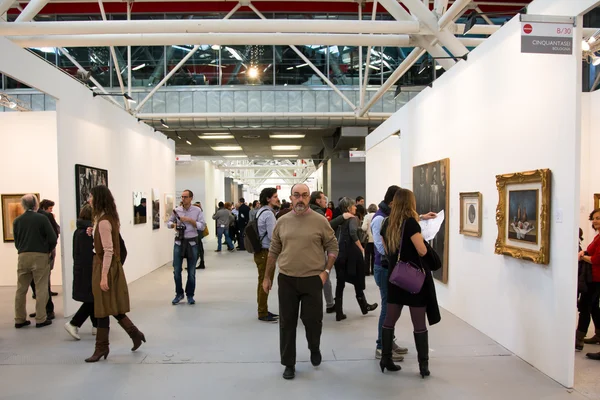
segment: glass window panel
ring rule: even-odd
[[[293,49],[288,46],[275,46],[276,60],[276,85],[326,85],[315,72]],[[298,50],[305,56],[327,77],[327,56],[328,50],[327,46],[313,45],[297,46]]]
[[[108,87],[110,86],[110,66],[109,62],[110,56],[110,52],[108,47],[97,47],[79,48],[66,48],[69,54],[87,71],[103,86]],[[70,74],[84,80],[80,74],[78,77],[78,68],[65,56],[59,53],[58,62],[58,67]]]
[[[241,46],[221,46],[222,76],[222,85],[273,85],[273,46],[265,46],[251,45]]]
[[[39,48],[29,48],[28,50],[35,54],[39,57],[45,60],[54,65],[56,65],[57,57],[57,48],[51,47],[41,47]]]
[[[220,68],[219,61],[219,46],[209,45],[200,45],[199,49],[195,52],[177,72],[168,80],[167,85],[175,86],[198,85],[219,85],[219,72]],[[167,52],[168,56],[167,65],[168,72],[175,68],[180,61],[191,52],[194,46],[190,45],[176,45],[172,46],[167,46]]]
[[[11,78],[12,77],[6,76],[6,85],[5,89],[29,89],[30,87],[26,85],[21,82]]]
[[[132,66],[132,87],[143,87],[154,86],[162,80],[164,76],[164,67],[165,61],[163,56],[164,52],[164,46],[132,46],[131,52]],[[128,73],[127,68],[127,47],[116,47],[115,52],[119,61],[119,65],[122,75],[124,85],[127,86]],[[119,81],[114,67],[112,73],[112,83],[114,87],[119,87]]]
[[[329,76],[331,81],[336,85],[359,85],[359,47],[355,46],[331,46],[329,53]],[[364,59],[363,60],[363,65],[366,60],[366,48],[363,48]],[[376,72],[372,68],[372,72]]]

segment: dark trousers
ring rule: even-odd
[[[345,287],[346,282],[342,279],[337,279],[336,282],[335,298],[343,298],[343,295]],[[355,290],[356,297],[364,297],[364,291],[356,286],[354,286]]]
[[[577,330],[581,332],[587,333],[591,319],[593,319],[595,329],[600,331],[600,306],[599,302],[600,298],[600,283],[596,282],[588,283],[588,290],[582,293],[579,302],[579,318]]]
[[[84,302],[72,318],[70,322],[72,326],[81,327],[87,318],[89,317],[92,323],[93,327],[97,327],[97,320],[94,316],[94,302]]]
[[[110,326],[110,322],[109,317],[103,317],[97,319],[98,328],[109,328]],[[124,314],[120,314],[118,315],[112,316],[119,321],[126,317],[126,315]]]
[[[51,291],[50,280],[50,276],[48,279],[48,301],[46,304],[46,313],[48,314],[54,312],[54,305],[52,300]],[[36,286],[33,280],[32,280],[30,284],[30,285],[32,289],[33,295],[37,297],[36,292]]]
[[[374,251],[375,251],[374,243],[370,242],[366,244],[365,251],[365,259],[366,273],[367,275],[372,274],[374,274],[374,267],[375,255]]]
[[[309,350],[314,351],[319,350],[323,316],[323,284],[319,276],[304,277],[300,278],[288,276],[280,273],[278,277],[279,316],[281,364],[285,366],[296,366],[296,333],[299,314],[305,327],[306,336]]]
[[[245,224],[240,224],[238,227],[238,248],[241,250],[246,250],[245,248],[244,241],[244,237],[245,233],[244,230],[246,226]]]
[[[197,268],[203,269],[205,268],[204,255],[204,248],[202,240],[200,240],[201,235],[200,237],[199,235],[198,246],[198,261]],[[200,235],[202,234],[201,232]]]

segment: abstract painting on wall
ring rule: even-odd
[[[160,228],[161,217],[160,214],[160,200],[159,193],[158,189],[153,188],[152,191],[152,229],[155,230]]]
[[[14,242],[14,238],[13,223],[16,218],[24,213],[24,211],[21,205],[21,199],[25,194],[5,194],[1,195],[2,211],[3,238],[4,242]],[[34,193],[38,199],[38,204],[40,198],[39,194]]]
[[[147,197],[146,193],[139,191],[141,192],[133,192],[133,203],[134,221],[134,225],[141,224],[145,224],[147,221]]]
[[[78,217],[82,206],[88,202],[91,190],[94,186],[103,185],[108,186],[108,171],[103,169],[77,164],[75,165],[76,189],[76,214]]]
[[[549,169],[537,170],[496,176],[496,182],[499,195],[499,201],[496,212],[496,217],[498,228],[498,236],[495,246],[495,253],[532,261],[539,264],[549,264],[550,196],[551,173]]]
[[[175,201],[175,195],[173,194],[165,194],[164,196],[165,208],[164,218],[164,222],[168,222],[168,221],[172,214],[174,209]]]
[[[433,272],[433,277],[445,283],[448,281],[448,245],[449,231],[448,216],[450,215],[447,209],[449,204],[449,159],[443,159],[433,162],[413,167],[413,189],[416,199],[417,212],[420,214],[426,214],[430,212],[440,213],[442,210],[446,216],[437,234],[429,243],[439,256],[442,262],[442,268]]]

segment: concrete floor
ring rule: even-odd
[[[82,341],[75,341],[64,331],[61,298],[57,298],[57,318],[52,326],[41,329],[30,327],[18,330],[13,327],[14,288],[0,287],[0,399],[30,399],[40,396],[56,399],[182,399],[206,397],[220,399],[287,399],[326,398],[351,400],[405,398],[436,399],[567,399],[574,400],[592,398],[595,386],[588,384],[586,394],[566,389],[515,356],[492,340],[448,312],[443,312],[443,321],[430,330],[432,376],[424,381],[419,376],[409,316],[403,315],[397,328],[398,343],[410,349],[400,372],[382,374],[374,358],[377,312],[362,317],[353,296],[353,290],[346,290],[346,321],[336,322],[333,315],[326,315],[322,340],[323,365],[315,369],[311,366],[301,323],[299,324],[297,377],[292,381],[282,380],[278,349],[278,325],[256,321],[256,269],[248,253],[215,253],[207,249],[207,269],[197,273],[196,305],[170,305],[174,294],[171,268],[162,268],[129,285],[132,309],[130,317],[145,334],[148,341],[135,353],[130,353],[131,341],[115,322],[111,321],[111,352],[107,360],[94,364],[84,364],[84,359],[93,353],[94,342],[89,321],[81,329]],[[367,298],[372,302],[378,301],[378,291],[372,277],[367,277]],[[277,298],[274,294],[269,300],[271,311],[277,312]],[[29,295],[28,310],[33,312],[34,304]],[[215,248],[210,242],[206,249]]]

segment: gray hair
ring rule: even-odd
[[[344,197],[340,200],[339,205],[340,210],[344,213],[347,212],[348,212],[350,208],[356,204],[355,200],[351,198],[345,197]]]
[[[373,204],[369,205],[369,206],[367,210],[370,213],[376,213],[378,209],[377,206],[378,205]]]
[[[21,199],[21,204],[24,210],[31,210],[36,211],[39,207],[39,201],[35,195],[33,194],[25,194]]]

